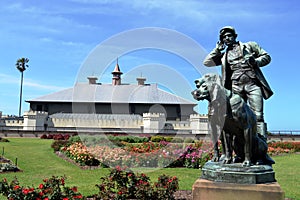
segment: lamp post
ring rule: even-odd
[[[16,67],[21,73],[21,81],[20,94],[19,109],[19,117],[21,117],[21,109],[22,99],[22,95],[23,79],[23,72],[27,69],[25,68],[30,67],[26,64],[30,61],[29,60],[28,58],[19,58],[16,63]]]

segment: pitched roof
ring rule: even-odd
[[[99,84],[94,84],[78,83],[72,88],[67,89],[47,95],[30,100],[25,101],[30,103],[35,102],[67,102],[102,103],[134,103],[157,104],[180,104],[197,105],[193,102],[183,98],[160,89],[157,86],[157,84],[145,85],[138,85],[132,84],[128,85],[124,84],[123,85]]]

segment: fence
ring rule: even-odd
[[[285,140],[300,140],[300,130],[276,130],[274,131],[269,131],[268,140],[274,140],[278,139],[282,141]]]

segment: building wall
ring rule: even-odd
[[[86,113],[109,114],[138,114],[142,116],[144,112],[145,113],[164,113],[167,120],[187,120],[191,114],[194,114],[193,105],[187,105],[165,104],[151,104],[127,103],[129,104],[123,103],[119,103],[121,104],[115,103],[114,104],[106,103],[97,104],[91,103],[57,103],[53,102],[49,103],[44,103],[30,103],[30,111],[42,111],[47,112],[51,115],[57,113]]]
[[[68,114],[52,115],[48,116],[48,113],[41,111],[30,111],[24,113],[24,121],[16,120],[1,120],[1,130],[11,130],[48,131],[69,131],[80,130],[99,131],[112,130],[110,131],[118,130],[129,131],[134,130],[140,133],[175,133],[179,131],[183,131],[187,133],[198,134],[208,134],[208,126],[207,115],[200,115],[192,114],[188,120],[184,121],[175,120],[175,121],[166,120],[165,113],[143,113],[143,116],[130,114],[126,115],[122,114],[108,115],[101,114],[97,115],[90,114]]]

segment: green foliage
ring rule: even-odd
[[[173,141],[173,137],[163,137],[162,141],[171,142]]]
[[[184,143],[194,143],[194,139],[190,138],[185,138],[184,141]]]
[[[117,136],[109,135],[108,137],[110,141],[124,142],[131,143],[139,143],[148,142],[149,140],[150,139],[146,137],[132,136],[128,135],[130,136]]]
[[[183,143],[184,141],[184,139],[180,137],[174,137],[176,138],[172,138],[174,139],[170,142],[175,143]]]
[[[153,184],[151,184],[150,178],[144,174],[136,174],[131,171],[127,171],[119,167],[115,167],[117,168],[112,169],[109,175],[100,179],[100,184],[95,185],[99,188],[99,193],[94,197],[97,199],[108,200],[113,199],[124,200],[128,199],[151,200],[170,200],[174,199],[173,195],[179,189],[178,182],[178,178],[169,176],[164,174],[158,177],[158,181]]]
[[[157,142],[166,141],[166,139],[162,136],[152,136],[150,139],[151,142]]]
[[[150,139],[151,142],[160,142],[162,141],[176,143],[182,143],[184,142],[184,138],[180,137],[163,136],[162,136],[152,136]]]
[[[73,136],[68,139],[69,142],[72,143],[81,142],[81,140],[80,136],[76,135],[77,136]]]

